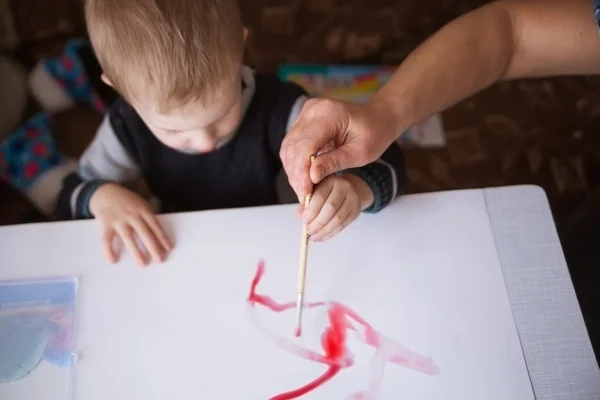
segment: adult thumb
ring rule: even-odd
[[[345,169],[353,167],[351,158],[343,146],[327,152],[320,154],[315,160],[311,166],[310,175],[312,182],[316,184],[328,176],[336,173]]]

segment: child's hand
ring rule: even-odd
[[[311,201],[305,210],[301,204],[300,210],[301,218],[308,227],[308,232],[312,241],[322,241],[329,240],[340,232],[357,218],[362,210],[370,207],[374,200],[374,195],[369,185],[356,175],[348,173],[341,176],[331,175],[315,186]]]
[[[139,248],[134,237],[135,232],[155,262],[161,262],[172,248],[170,241],[165,233],[147,201],[135,193],[119,185],[109,183],[103,185],[94,192],[90,200],[89,207],[91,212],[101,224],[103,229],[103,238],[105,255],[108,261],[113,263],[117,261],[119,257],[113,249],[113,238],[118,235],[129,252],[140,265],[147,265],[149,261],[144,253]]]

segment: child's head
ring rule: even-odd
[[[104,80],[113,86],[137,111],[157,138],[170,147],[193,152],[212,151],[220,140],[230,134],[238,124],[241,112],[241,86],[240,75],[245,35],[237,0],[85,0],[86,20],[91,41],[104,73]]]

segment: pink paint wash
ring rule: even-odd
[[[305,308],[327,307],[328,324],[321,335],[321,344],[324,355],[300,346],[290,339],[269,330],[263,326],[253,312],[258,304],[275,313],[280,313],[295,308],[295,302],[279,303],[270,297],[257,293],[257,287],[265,272],[265,265],[262,260],[258,266],[250,288],[250,292],[247,300],[250,307],[252,319],[256,326],[282,349],[305,359],[326,365],[327,369],[322,375],[303,386],[294,390],[271,397],[270,400],[282,400],[295,399],[308,393],[325,384],[333,378],[343,369],[353,367],[354,359],[352,354],[347,347],[347,338],[350,333],[360,341],[376,349],[371,363],[370,382],[367,390],[351,394],[345,398],[349,400],[374,400],[379,399],[385,366],[388,362],[429,375],[439,375],[439,369],[430,359],[417,354],[398,343],[386,337],[376,330],[355,312],[351,309],[338,302],[316,302],[305,304]]]

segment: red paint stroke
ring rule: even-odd
[[[354,311],[338,302],[312,302],[304,305],[305,309],[321,307],[327,307],[328,317],[328,324],[321,336],[321,345],[325,354],[320,354],[312,350],[299,346],[291,340],[264,327],[252,312],[251,317],[258,328],[281,348],[297,356],[329,366],[324,374],[300,388],[273,397],[269,400],[284,400],[295,399],[316,389],[335,377],[342,369],[351,367],[354,363],[354,358],[352,354],[347,348],[347,333],[354,333],[358,340],[374,348],[376,352],[372,360],[370,383],[368,390],[351,394],[347,400],[375,400],[379,395],[386,363],[392,363],[429,375],[439,375],[439,369],[430,359],[417,354],[393,340],[386,337],[376,330]],[[260,305],[271,311],[279,313],[295,308],[295,302],[279,303],[269,296],[258,294],[256,289],[265,272],[265,265],[262,260],[258,266],[250,288],[250,292],[247,300],[251,310],[254,310],[256,305]]]

